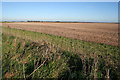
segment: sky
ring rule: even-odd
[[[73,21],[96,22],[117,22],[118,20],[118,3],[116,2],[2,2],[2,20],[11,21],[20,21],[32,20],[49,21]]]
[[[119,0],[0,0],[3,2],[119,2]]]

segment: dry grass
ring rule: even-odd
[[[8,26],[11,28],[23,29],[26,30],[38,32],[50,34],[60,36],[65,36],[65,37],[77,39],[87,41],[100,43],[104,43],[105,44],[117,46],[118,44],[118,24],[110,23],[44,23],[26,22],[28,23],[21,22],[17,22],[15,23],[5,23],[1,24],[5,27],[9,27]]]

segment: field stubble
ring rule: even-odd
[[[58,36],[62,36],[70,38],[82,40],[87,41],[99,43],[102,43],[115,46],[118,46],[118,24],[110,23],[35,23],[31,22],[27,23],[23,22],[17,22],[19,23],[15,22],[17,23],[3,23],[3,26],[6,27],[14,28],[19,29],[27,30],[37,32],[43,33],[50,34]]]
[[[11,28],[11,25],[9,25],[10,28],[7,28],[3,27],[3,37],[2,35],[3,41],[2,39],[3,45],[3,60],[4,68],[3,73],[4,77],[20,77],[27,78],[27,76],[30,76],[32,78],[36,77],[39,78],[44,78],[42,77],[48,78],[46,77],[52,78],[50,77],[59,78],[65,78],[67,77],[72,79],[73,78],[83,78],[85,77],[89,79],[103,78],[111,78],[111,79],[115,78],[119,76],[119,51],[118,47],[113,46],[109,45],[101,44],[93,42],[87,42],[79,40],[63,37],[56,36],[52,35],[45,34],[43,33],[33,32],[35,30],[33,25],[30,30],[34,30],[33,31],[19,30],[22,26],[14,27]],[[44,53],[47,53],[47,55],[51,57],[47,58],[48,61],[45,60],[45,63],[42,63],[36,68],[35,69],[36,63],[40,61],[37,59],[43,59],[45,54]],[[47,52],[47,50],[41,50],[42,49],[41,46],[45,47],[47,46],[50,51],[48,54]],[[18,63],[22,60],[25,61],[27,60],[26,64],[22,63]],[[21,28],[21,29],[25,28],[28,26],[28,30],[30,26],[28,25]],[[19,60],[17,61],[11,59],[13,59],[20,59],[20,61]],[[44,64],[41,68],[38,67]],[[21,68],[20,69],[17,67],[15,66],[19,66]],[[18,74],[13,76],[13,73]],[[54,74],[58,74],[59,75],[54,76]],[[20,28],[18,29],[12,29],[13,28]],[[41,58],[38,56],[43,55]],[[17,56],[19,57],[17,58],[13,58]],[[8,74],[11,74],[11,76],[8,76]],[[48,44],[45,46],[44,45],[44,44]],[[33,55],[34,56],[29,56],[29,55]],[[60,60],[56,60],[59,59],[60,57]],[[54,54],[53,56],[51,55]],[[20,57],[18,56],[21,55]],[[20,74],[23,73],[22,75]],[[58,58],[57,56],[58,54]],[[31,68],[32,66],[32,70]],[[37,72],[36,70],[37,68]]]

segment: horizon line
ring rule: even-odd
[[[61,22],[66,23],[68,22],[73,23],[120,23],[120,22],[110,22],[98,21],[57,21],[59,20],[52,21],[42,20],[44,21],[36,20],[20,20],[18,21],[14,20],[8,21],[10,20],[6,20],[4,21],[0,21],[1,22],[59,22],[57,23]]]

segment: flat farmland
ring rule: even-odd
[[[8,27],[13,28],[26,30],[31,31],[43,33],[50,34],[58,36],[62,36],[70,38],[77,39],[85,41],[95,42],[98,43],[102,43],[115,46],[118,46],[118,24],[112,23],[47,23],[43,22],[45,23],[39,22],[17,22],[13,23],[3,23],[2,26],[4,27]]]

